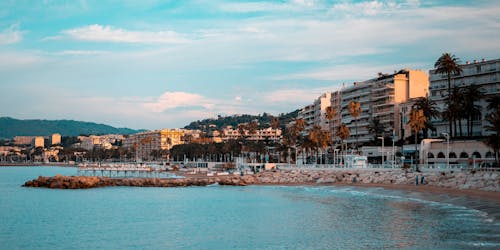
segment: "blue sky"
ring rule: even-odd
[[[153,129],[171,127],[181,127],[194,120],[232,114],[287,113],[310,103],[323,92],[337,89],[344,83],[369,79],[379,72],[391,72],[404,68],[429,70],[442,52],[452,52],[464,61],[484,58],[495,59],[500,57],[500,1],[324,1],[320,0],[262,1],[157,1],[153,0],[107,1],[100,0],[62,1],[33,1],[5,0],[0,2],[0,116],[11,116],[16,118],[69,119],[99,122],[121,127]]]

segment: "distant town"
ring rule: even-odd
[[[291,119],[265,114],[249,121],[233,124],[242,116],[222,117],[207,120],[189,128],[162,129],[131,134],[116,134],[68,136],[57,133],[42,135],[19,135],[0,141],[0,162],[5,164],[14,163],[46,163],[57,162],[73,164],[83,162],[194,162],[201,161],[232,162],[236,160],[257,163],[322,164],[344,164],[346,155],[364,156],[369,164],[389,164],[401,166],[406,164],[455,165],[485,164],[489,166],[498,165],[500,116],[500,59],[488,60],[483,59],[462,62],[453,55],[445,53],[436,62],[435,68],[428,71],[409,69],[397,69],[391,74],[374,72],[375,78],[343,85],[338,89],[324,93],[308,105],[299,109]],[[223,119],[232,121],[233,125],[220,123]]]

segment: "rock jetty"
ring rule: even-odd
[[[355,169],[334,169],[326,170],[304,169],[297,169],[293,170],[281,170],[274,172],[265,172],[243,176],[235,175],[208,177],[189,177],[173,179],[145,178],[118,178],[75,176],[68,176],[42,177],[26,182],[23,186],[30,187],[40,187],[69,189],[114,186],[166,187],[204,186],[214,184],[240,186],[264,184],[273,185],[322,185],[359,183],[368,184],[386,184],[415,185],[418,179],[418,184],[453,189],[468,189],[488,191],[500,191],[500,173],[496,172],[452,171],[432,171],[420,173],[412,172],[407,172],[401,169],[379,170]]]
[[[204,186],[217,183],[215,179],[205,178],[177,178],[175,179],[171,178],[167,179],[153,178],[111,178],[105,177],[73,176],[67,176],[57,175],[53,177],[46,177],[40,176],[36,179],[28,181],[22,186],[29,187],[40,187],[62,189],[82,189],[113,186],[125,186],[148,187],[175,187],[198,186]]]

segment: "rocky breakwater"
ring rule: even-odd
[[[496,172],[452,171],[436,171],[419,173],[417,172],[408,172],[399,169],[383,170],[353,169],[309,170],[307,169],[297,170],[282,170],[274,172],[264,172],[253,175],[243,176],[229,176],[219,180],[219,184],[226,185],[238,185],[242,186],[256,184],[283,185],[295,185],[299,184],[310,185],[349,184],[361,183],[366,184],[388,184],[411,185],[416,185],[417,179],[419,184],[440,187],[456,189],[472,189],[488,191],[500,191],[500,173]]]
[[[57,175],[53,177],[45,177],[41,176],[36,179],[28,181],[22,186],[27,187],[40,187],[62,189],[82,189],[113,186],[125,186],[148,187],[174,187],[197,186],[204,186],[216,183],[216,179],[210,178],[181,178],[173,179],[145,178],[116,178],[100,177],[78,176],[67,176]]]

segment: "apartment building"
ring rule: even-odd
[[[484,128],[487,124],[485,118],[488,113],[487,106],[485,99],[491,96],[500,94],[500,59],[488,60],[483,59],[479,61],[475,60],[471,62],[468,61],[459,67],[463,70],[460,75],[453,75],[451,79],[451,87],[456,86],[460,88],[466,87],[474,84],[480,86],[480,89],[485,96],[485,98],[476,102],[480,110],[475,118],[473,122],[473,136],[485,136],[491,133]],[[429,89],[431,100],[435,101],[438,107],[442,112],[447,108],[446,101],[448,97],[448,83],[446,75],[436,73],[435,70],[430,70],[429,73],[430,84]],[[437,130],[433,132],[432,136],[439,136],[443,133],[449,133],[449,128],[448,121],[439,118],[432,121]],[[467,124],[464,119],[462,122],[462,131],[467,131]],[[457,132],[461,129],[457,127]]]
[[[392,74],[385,74],[379,73],[377,77],[361,82],[356,82],[349,86],[341,90],[341,111],[342,123],[349,127],[351,135],[346,141],[348,143],[355,143],[356,141],[360,144],[367,142],[373,139],[373,135],[369,131],[369,124],[374,119],[378,119],[384,128],[386,135],[392,135],[393,131],[398,138],[404,136],[404,131],[400,130],[406,125],[402,123],[401,111],[399,113],[399,105],[405,105],[407,102],[419,97],[424,97],[428,94],[429,80],[428,75],[422,70],[403,69]],[[361,107],[361,115],[356,119],[349,112],[348,106],[351,101],[359,102]]]
[[[113,144],[114,144],[119,141],[122,141],[126,138],[122,135],[118,134],[110,134],[106,135],[98,135],[82,136],[78,136],[78,138],[80,142],[79,144],[72,146],[82,148],[87,150],[91,150],[97,147],[104,149],[111,149]]]
[[[336,109],[337,115],[333,120],[332,129],[333,130],[342,124],[346,125],[350,130],[351,136],[345,141],[350,144],[357,142],[361,144],[371,141],[374,136],[369,131],[369,125],[373,119],[378,119],[382,125],[387,136],[393,135],[393,131],[398,138],[402,138],[408,136],[408,130],[405,131],[407,110],[413,103],[416,98],[426,96],[428,92],[429,80],[427,73],[421,70],[402,69],[391,74],[385,74],[379,73],[377,77],[367,80],[353,83],[349,86],[343,86],[340,90],[323,94],[310,105],[306,106],[300,110],[297,118],[301,118],[306,122],[306,132],[315,125],[319,125],[322,129],[329,130],[329,121],[325,118],[326,108],[330,106]],[[348,108],[350,102],[355,101],[360,103],[361,111],[360,115],[356,118],[351,115]]]
[[[297,118],[304,120],[305,124],[305,133],[307,134],[310,129],[315,125],[319,125],[322,129],[326,130],[329,128],[328,121],[325,116],[326,108],[332,105],[332,93],[328,92],[324,93],[319,97],[311,104],[306,106],[299,111]]]
[[[257,141],[279,141],[282,137],[282,133],[281,129],[275,129],[270,127],[268,128],[259,129],[255,130],[256,131],[252,133],[244,128],[243,132],[243,136],[241,134],[239,129],[234,129],[231,125],[222,129],[222,140],[225,141],[232,140],[236,140],[244,137],[246,140]]]
[[[181,129],[162,129],[160,130],[148,131],[130,135],[124,140],[123,145],[124,147],[135,151],[136,157],[138,159],[145,160],[149,160],[153,158],[152,155],[153,151],[155,150],[159,151],[171,149],[174,145],[182,144],[185,131]]]

